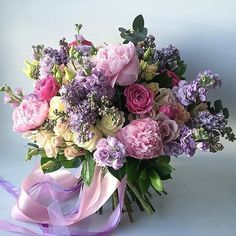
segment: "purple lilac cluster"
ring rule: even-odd
[[[155,53],[154,57],[154,61],[159,62],[159,67],[160,69],[164,69],[168,66],[170,69],[174,70],[178,65],[177,66],[178,61],[180,58],[180,54],[178,49],[172,45],[168,45],[170,46],[165,47],[160,50],[156,50]]]
[[[208,89],[211,88],[217,88],[221,86],[221,81],[218,75],[217,74],[213,74],[211,71],[207,70],[208,71],[200,72],[197,77],[197,78],[190,83],[187,82],[182,80],[178,84],[178,86],[175,86],[172,90],[178,100],[182,105],[187,106],[198,101],[203,102],[207,101],[207,97]]]
[[[76,78],[69,84],[64,86],[60,89],[60,93],[67,106],[67,111],[69,114],[69,118],[70,124],[73,129],[79,133],[79,141],[89,140],[91,138],[91,134],[89,131],[89,127],[95,124],[98,117],[99,111],[98,113],[101,98],[105,97],[110,101],[113,97],[115,92],[101,72],[96,70],[92,68],[91,75],[84,76],[86,75],[77,74]]]
[[[99,140],[96,146],[96,150],[94,153],[94,158],[96,162],[98,165],[103,167],[107,166],[111,167],[116,170],[121,168],[122,167],[124,162],[125,162],[125,157],[126,153],[125,146],[119,141],[116,138],[112,137],[106,137],[108,138],[103,138]]]
[[[227,124],[227,121],[222,114],[212,114],[208,111],[202,111],[204,112],[199,112],[197,116],[192,120],[192,126],[195,127],[202,127],[207,130],[215,130],[213,129],[221,130],[225,128]]]

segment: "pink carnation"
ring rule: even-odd
[[[163,147],[162,140],[158,123],[155,121],[149,118],[144,118],[146,119],[134,120],[128,125],[123,128],[118,132],[117,137],[125,146],[126,147],[127,155],[138,159],[149,159],[154,158],[158,156],[163,155]]]
[[[125,88],[124,93],[124,94],[126,97],[126,105],[129,111],[135,114],[144,114],[152,110],[153,104],[154,96],[151,90],[143,85],[135,83]]]
[[[108,78],[110,83],[113,88],[116,83],[122,86],[126,86],[132,84],[137,80],[139,72],[139,61],[134,44],[130,42],[129,44],[116,45],[112,46],[112,45],[107,46],[98,50],[96,61],[97,63],[96,67],[104,72],[106,77]]]
[[[40,100],[45,101],[50,101],[52,97],[56,96],[60,88],[59,84],[58,83],[53,76],[49,75],[47,77],[41,80],[37,80],[34,93],[35,93]]]
[[[47,102],[45,101],[39,101],[35,100],[31,99],[33,100],[23,100],[19,106],[14,110],[12,116],[14,124],[13,126],[13,130],[17,132],[25,132],[31,130],[32,130],[38,127],[47,119],[49,107]]]

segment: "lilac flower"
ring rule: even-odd
[[[54,64],[53,57],[52,59],[49,55],[45,55],[40,61],[39,65],[39,69],[40,79],[42,79],[46,77],[47,75],[51,74]]]
[[[79,133],[79,139],[88,140],[88,135],[91,136],[89,131],[89,127],[95,124],[99,114],[100,101],[102,97],[107,97],[108,101],[112,99],[114,95],[114,90],[106,79],[101,72],[96,70],[97,69],[92,69],[92,75],[86,76],[83,74],[77,74],[76,78],[69,84],[62,87],[59,91],[62,97],[66,104],[69,115],[69,122],[72,129]]]
[[[122,167],[124,162],[125,162],[125,154],[126,156],[125,146],[119,141],[116,138],[112,137],[107,137],[106,139],[104,138],[100,139],[97,144],[96,147],[97,148],[95,152],[94,153],[94,158],[97,164],[102,167],[109,166],[116,170],[121,168]]]
[[[207,151],[209,148],[209,143],[206,141],[201,141],[203,142],[199,142],[197,145],[197,149],[201,150],[202,151]]]
[[[202,87],[209,88],[219,88],[222,84],[222,82],[218,74],[214,74],[213,72],[209,70],[204,70],[206,71],[200,72],[197,76],[196,81],[200,81],[199,82]]]

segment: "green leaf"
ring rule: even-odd
[[[35,148],[39,148],[37,144],[35,143],[27,143],[27,145]]]
[[[142,32],[141,31],[143,30],[144,26],[144,19],[142,15],[138,15],[134,20],[132,26],[134,31]]]
[[[38,156],[40,152],[40,149],[38,147],[37,145],[37,147],[29,148],[26,154],[25,160],[30,160],[33,158],[31,157]]]
[[[150,175],[149,175],[152,187],[158,191],[161,192],[164,190],[163,187],[163,185],[160,177],[157,172],[157,170],[156,172],[153,168],[151,171],[150,169]]]
[[[71,160],[67,160],[67,158],[63,155],[58,155],[58,159],[60,163],[61,161],[62,166],[66,168],[73,168],[74,166],[74,160],[73,159]]]
[[[47,173],[55,171],[61,168],[62,166],[60,162],[59,162],[55,159],[54,158],[42,157],[41,160],[41,166],[44,173]]]
[[[116,178],[120,181],[123,179],[126,173],[126,164],[124,164],[120,169],[116,170],[111,167],[108,167],[109,172]]]
[[[162,162],[169,163],[171,159],[170,156],[161,156],[157,158],[157,162]]]
[[[139,183],[138,181],[140,189],[143,193],[146,193],[147,192],[149,188],[151,183],[150,184],[150,180],[147,173],[147,169],[144,169],[141,173],[139,179]]]
[[[215,111],[218,113],[220,113],[223,108],[222,101],[220,100],[216,100],[214,103]]]
[[[228,119],[229,117],[229,112],[227,108],[223,108],[223,114],[225,119]]]
[[[131,159],[127,160],[126,166],[126,170],[127,176],[128,181],[133,182],[136,178],[137,180],[140,172],[138,169],[139,161],[139,160],[133,158],[129,158]]]
[[[85,158],[82,165],[82,169],[81,174],[83,178],[84,183],[89,186],[90,186],[91,182],[92,182],[95,168],[95,161],[94,161],[92,153],[91,153],[88,151],[86,151],[85,156]]]

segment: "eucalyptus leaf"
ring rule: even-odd
[[[214,103],[215,111],[218,113],[222,112],[220,111],[224,109],[223,108],[222,101],[221,100],[216,100]]]
[[[127,32],[127,29],[123,28],[124,27],[120,27],[117,29],[121,32]]]
[[[138,15],[134,20],[132,26],[134,31],[138,31],[141,32],[143,30],[144,26],[144,19],[142,15]]]
[[[223,108],[223,114],[225,119],[228,119],[229,117],[229,113],[228,108]]]

